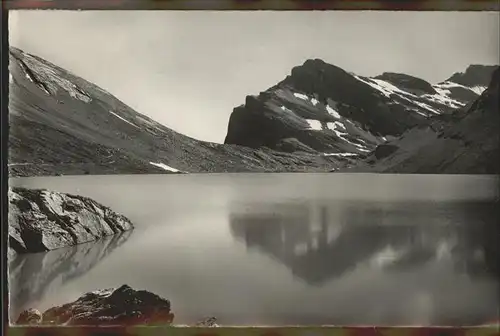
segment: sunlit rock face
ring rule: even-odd
[[[41,252],[95,240],[102,237],[133,229],[133,224],[125,217],[114,212],[107,207],[85,197],[44,190],[33,190],[22,188],[11,188],[9,192],[9,211],[8,215],[9,229],[9,243],[10,249],[18,253],[26,253]]]

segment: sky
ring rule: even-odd
[[[499,64],[500,16],[495,12],[433,12],[323,11],[286,12],[272,11],[221,12],[211,11],[82,11],[30,10],[32,11],[9,11],[9,39],[11,45],[46,59],[103,88],[134,109],[179,132],[198,139],[220,143],[224,141],[232,108],[243,104],[247,95],[257,94],[282,80],[292,69],[309,58],[318,58],[359,75],[373,76],[386,72],[401,72],[422,78],[432,83],[444,80],[456,72],[463,72],[469,64]]]

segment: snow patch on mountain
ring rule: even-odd
[[[400,98],[406,101],[411,105],[415,105],[433,114],[441,114],[442,112],[438,109],[427,104],[421,101],[422,98],[434,103],[446,106],[455,109],[465,106],[465,104],[450,97],[451,93],[449,88],[456,87],[461,87],[474,92],[479,95],[485,88],[480,86],[472,88],[450,82],[445,82],[433,85],[433,87],[437,93],[435,94],[425,94],[418,96],[412,93],[405,91],[390,83],[381,79],[367,78],[355,75],[354,77],[360,81],[370,86],[383,94],[386,98],[392,98],[393,95],[397,95]],[[426,115],[416,109],[415,109],[409,109],[421,115]]]
[[[487,87],[485,86],[476,86],[469,88],[471,90],[479,95],[480,95],[485,91]]]
[[[319,130],[319,131],[323,129],[321,122],[317,120],[310,119],[306,119],[306,120],[308,123],[310,128],[314,130]]]
[[[356,157],[360,155],[356,153],[343,152],[341,153],[323,153],[324,156],[343,157]]]
[[[461,88],[469,90],[477,94],[477,95],[481,95],[483,92],[488,87],[484,86],[477,86],[471,87],[449,81],[445,81],[434,85],[434,88],[438,88],[439,89],[444,90],[451,88]],[[449,94],[449,90],[448,89],[448,94]]]
[[[305,100],[309,100],[309,97],[307,95],[299,93],[294,92],[293,95],[298,98]]]
[[[346,131],[346,127],[341,123],[337,121],[333,122],[328,122],[327,124],[327,128],[335,132],[338,137],[341,137],[347,134],[345,131]],[[342,129],[344,132],[339,131],[338,129]]]
[[[407,101],[409,101],[418,106],[422,108],[435,114],[440,114],[442,113],[434,108],[433,108],[427,104],[423,103],[424,102],[420,102],[416,100],[413,101],[409,100]],[[422,115],[426,115],[420,112],[416,111],[418,113]],[[407,100],[406,98],[403,97],[403,98]]]
[[[402,90],[386,81],[380,79],[368,78],[364,78],[360,76],[355,75],[354,77],[358,80],[368,85],[382,93],[382,94],[388,98],[390,98],[392,94],[398,93],[404,95],[410,96],[411,97],[415,97],[415,95],[408,92]]]
[[[165,164],[161,163],[150,162],[151,165],[161,168],[167,171],[178,173],[181,172],[181,171],[175,168],[169,166]]]
[[[451,94],[450,90],[446,89],[443,88],[436,85],[434,88],[438,93],[439,94],[424,94],[422,97],[426,98],[431,101],[437,103],[449,106],[450,107],[455,109],[458,108],[465,106],[465,104],[449,97],[450,93]]]
[[[125,122],[131,125],[136,128],[140,129],[141,128],[131,122],[125,119],[114,112],[113,111],[109,111],[111,114]]]
[[[354,145],[358,150],[366,153],[371,152],[371,149],[368,149],[367,147],[357,143],[353,142],[348,139],[344,138],[344,140],[352,145]]]
[[[334,109],[329,105],[326,105],[326,108],[328,112],[336,118],[339,119],[341,118],[340,114]]]

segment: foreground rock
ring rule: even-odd
[[[9,225],[9,255],[13,255],[13,251],[20,253],[30,253],[41,252],[95,240],[102,237],[111,235],[133,229],[133,225],[127,218],[114,212],[107,207],[96,202],[89,198],[44,190],[33,190],[22,188],[11,188],[9,192],[9,211],[8,215]]]
[[[22,325],[30,324],[53,325],[118,325],[170,325],[173,321],[174,315],[171,311],[171,306],[170,301],[145,290],[135,290],[126,284],[120,287],[95,291],[85,294],[74,301],[57,307],[51,308],[41,314],[36,309],[30,309],[20,314],[15,324]]]

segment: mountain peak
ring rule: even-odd
[[[328,64],[323,60],[319,58],[315,58],[311,59],[308,59],[304,62],[302,66],[323,66]]]

